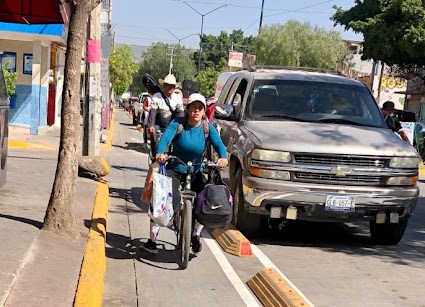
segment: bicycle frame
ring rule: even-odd
[[[180,185],[179,189],[181,197],[180,202],[179,208],[174,217],[173,223],[177,238],[177,243],[178,247],[181,252],[181,268],[183,269],[187,268],[188,263],[189,259],[192,229],[192,213],[194,204],[197,194],[191,190],[191,183],[194,173],[192,170],[193,163],[189,161],[186,163],[177,157],[171,156],[169,157],[174,158],[181,162],[185,165],[187,169],[187,173],[186,178],[184,183]]]

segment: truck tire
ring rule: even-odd
[[[260,215],[252,214],[247,211],[244,206],[244,200],[242,182],[242,171],[240,167],[236,173],[235,178],[235,182],[232,186],[234,187],[234,191],[232,193],[234,197],[233,218],[232,222],[234,226],[240,230],[244,234],[248,236],[252,236],[257,234],[260,232],[262,224],[262,216]]]
[[[408,219],[404,219],[399,221],[399,223],[395,224],[385,223],[387,224],[378,224],[372,220],[370,223],[370,231],[372,240],[374,244],[381,245],[395,245],[399,243],[403,236],[407,226]]]

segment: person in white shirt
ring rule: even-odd
[[[150,107],[150,111],[148,123],[149,128],[148,129],[149,133],[151,134],[156,130],[155,127],[163,132],[174,117],[184,116],[184,112],[183,101],[182,97],[174,92],[176,87],[176,79],[173,74],[169,74],[164,78],[163,83],[163,90],[166,96],[165,100],[161,93],[157,93],[153,95],[152,100]],[[166,100],[166,99],[168,100],[168,105]]]

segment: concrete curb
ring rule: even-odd
[[[8,146],[9,148],[20,149],[32,149],[51,150],[56,150],[57,148],[51,146],[34,143],[29,142],[25,141],[21,141],[9,140],[8,142]]]
[[[109,187],[107,183],[100,182],[97,187],[90,229],[80,273],[74,304],[75,307],[84,307],[88,306],[92,307],[103,306],[104,281],[106,270],[106,256],[105,252],[107,219],[109,203]]]

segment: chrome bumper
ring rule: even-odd
[[[283,209],[282,214],[290,206],[294,207],[298,209],[298,218],[305,220],[333,221],[338,220],[373,220],[377,212],[398,212],[401,218],[411,215],[416,206],[419,190],[418,186],[406,187],[379,187],[309,184],[287,181],[274,180],[249,176],[243,176],[243,190],[246,208],[249,212],[258,214],[269,215],[271,207],[279,206]],[[354,198],[355,202],[355,212],[337,212],[325,211],[325,205],[326,199],[329,195],[344,196],[350,196]]]

